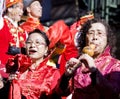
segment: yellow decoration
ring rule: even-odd
[[[56,65],[53,60],[49,59],[51,60],[48,60],[47,65],[51,66],[56,68]]]
[[[94,44],[90,44],[92,45],[86,46],[84,47],[82,51],[82,52],[87,54],[91,56],[95,55],[94,54],[95,45]]]

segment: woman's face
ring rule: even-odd
[[[29,13],[34,17],[40,18],[42,15],[42,7],[39,1],[36,1],[32,3],[28,8],[29,9],[28,12]]]
[[[107,44],[107,35],[105,26],[101,23],[94,23],[90,26],[92,27],[88,30],[87,36],[86,34],[87,45],[94,44],[95,44],[95,47],[96,45],[94,52],[95,50],[95,54],[99,54],[103,52]]]
[[[15,3],[17,4],[13,5],[13,7],[8,8],[9,17],[14,21],[18,22],[19,21],[20,21],[23,14],[23,3],[22,2],[18,2],[20,3]]]
[[[31,59],[38,60],[39,59],[43,59],[44,55],[47,53],[48,47],[46,45],[45,39],[40,35],[42,34],[34,33],[30,35],[29,35],[28,39],[26,43],[26,45],[27,55],[31,57]]]

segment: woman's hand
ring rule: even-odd
[[[76,70],[80,65],[81,63],[78,59],[74,58],[72,58],[68,61],[67,61],[66,65],[66,69],[65,73],[68,77],[69,76],[73,75]]]
[[[82,61],[80,62],[84,64],[86,68],[87,68],[92,72],[93,72],[93,68],[96,68],[95,63],[93,58],[87,54],[82,54],[79,58],[80,61]]]
[[[16,79],[17,81],[17,74],[13,73],[15,74],[10,74],[8,78],[9,81],[15,80]]]

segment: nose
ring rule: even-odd
[[[33,41],[30,45],[31,48],[32,46],[32,48],[36,46],[34,42]]]
[[[98,38],[98,37],[97,33],[94,33],[93,38],[93,40],[97,40]]]

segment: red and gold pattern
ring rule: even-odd
[[[22,0],[6,0],[6,6],[7,8],[19,2],[22,2]]]
[[[13,46],[20,47],[24,47],[25,45],[26,38],[26,34],[24,30],[23,29],[19,27],[15,27],[8,19],[5,19],[7,23],[10,30],[11,36],[12,34],[12,40],[11,38],[10,45]],[[18,40],[19,41],[17,41],[17,40]],[[17,43],[18,42],[18,45]]]
[[[31,17],[27,18],[26,22],[23,23],[23,25],[22,23],[20,27],[29,33],[30,32],[34,30],[35,29],[39,29],[43,31],[45,31],[45,29],[43,25],[41,24],[39,20],[35,20],[34,18],[29,18]]]

